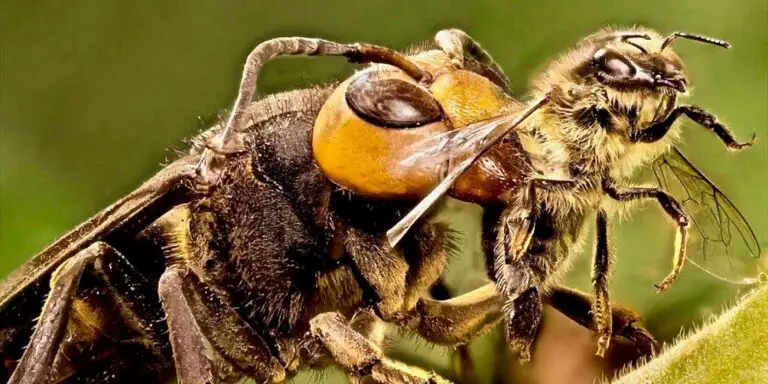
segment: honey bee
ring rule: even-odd
[[[405,55],[384,47],[297,37],[271,39],[259,45],[248,55],[237,98],[227,120],[196,136],[189,151],[130,194],[71,231],[21,267],[0,286],[0,351],[11,383],[80,382],[164,382],[175,377],[181,383],[235,382],[246,376],[259,382],[282,382],[301,369],[335,362],[355,381],[368,377],[380,383],[445,383],[437,374],[392,361],[381,352],[382,323],[413,329],[432,344],[460,345],[504,321],[510,345],[526,360],[546,303],[598,333],[597,354],[604,355],[612,337],[627,337],[644,350],[653,349],[653,337],[635,323],[639,317],[629,309],[610,305],[608,287],[611,259],[606,225],[613,206],[607,200],[655,199],[677,223],[673,270],[657,287],[664,291],[674,282],[686,259],[689,227],[712,229],[703,222],[715,217],[717,232],[740,235],[729,239],[702,232],[702,237],[736,254],[740,245],[751,251],[737,272],[754,279],[760,248],[743,215],[672,145],[680,132],[674,121],[684,115],[715,133],[731,149],[741,149],[753,142],[740,143],[714,116],[697,107],[676,104],[689,85],[680,59],[670,48],[675,39],[688,38],[727,47],[727,42],[677,32],[665,38],[649,29],[605,30],[586,38],[554,62],[533,84],[530,103],[509,96],[509,81],[501,68],[479,44],[459,29],[438,32],[435,47]],[[441,274],[455,245],[450,226],[430,220],[431,207],[445,194],[485,207],[483,241],[492,283],[450,300],[436,300],[425,295]],[[337,85],[290,91],[253,101],[258,75],[265,62],[282,55],[339,56],[370,65]],[[593,274],[594,297],[556,285],[581,240],[585,226],[594,212],[598,229]],[[632,187],[626,181],[635,170],[651,163],[665,189]],[[675,182],[691,194],[682,204],[665,190]],[[703,268],[711,253],[689,252]],[[686,213],[684,203],[710,209]]]
[[[756,136],[742,143],[713,115],[696,106],[678,104],[678,97],[687,95],[688,81],[681,59],[670,48],[675,39],[685,38],[730,49],[728,42],[678,31],[666,37],[644,27],[625,30],[608,28],[586,38],[555,61],[534,80],[531,95],[535,100],[520,114],[505,114],[458,130],[428,137],[413,146],[413,155],[405,159],[403,164],[457,164],[445,174],[445,179],[404,219],[387,233],[393,243],[450,187],[460,184],[473,167],[487,167],[489,172],[517,182],[513,188],[505,184],[503,204],[485,209],[483,238],[490,274],[508,300],[505,307],[509,339],[525,360],[537,330],[541,309],[540,294],[568,268],[563,267],[580,243],[587,216],[596,211],[597,238],[592,271],[595,298],[592,308],[598,340],[597,355],[603,356],[610,342],[612,330],[608,282],[611,266],[608,238],[608,216],[625,208],[617,203],[655,199],[676,226],[672,270],[656,287],[662,293],[675,282],[686,260],[719,279],[737,284],[753,284],[766,277],[759,262],[760,244],[744,216],[720,190],[674,146],[680,135],[679,117],[685,116],[715,134],[729,150],[740,150],[753,144]],[[520,177],[526,167],[504,165],[486,154],[499,141],[514,141],[521,156],[528,160],[527,174]],[[630,176],[650,164],[661,188],[631,186]],[[689,231],[693,224],[700,247],[688,253]]]

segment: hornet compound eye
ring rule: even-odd
[[[361,74],[350,83],[346,95],[347,103],[360,117],[379,126],[398,128],[418,127],[433,122],[441,120],[443,113],[436,99],[427,91],[413,83],[394,78],[376,79],[372,73],[366,72]]]

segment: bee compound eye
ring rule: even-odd
[[[602,48],[597,51],[593,56],[593,60],[597,62],[601,71],[609,75],[616,77],[630,77],[635,75],[635,67],[628,59],[617,53],[608,49]]]
[[[609,58],[605,63],[605,68],[613,74],[623,76],[628,76],[633,74],[633,68],[629,64],[622,60],[617,58]]]
[[[354,79],[348,87],[346,94],[347,103],[360,117],[379,126],[394,128],[404,128],[415,127],[441,120],[443,115],[442,110],[436,99],[426,90],[413,83],[395,78],[386,78],[378,79],[369,72],[363,72]]]

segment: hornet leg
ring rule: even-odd
[[[319,39],[299,37],[284,37],[268,40],[258,45],[247,57],[237,97],[229,118],[223,130],[212,139],[207,148],[197,169],[198,180],[203,188],[216,182],[225,168],[228,156],[244,151],[244,131],[247,127],[247,109],[251,102],[256,90],[257,78],[263,66],[273,58],[286,55],[301,56],[342,56],[354,63],[384,63],[398,67],[418,81],[432,77],[402,55],[387,48],[366,44],[343,44]]]
[[[191,271],[173,267],[163,273],[160,279],[158,288],[161,301],[166,314],[178,379],[181,384],[209,383],[232,379],[238,379],[241,372],[260,383],[279,382],[285,380],[285,372],[278,360],[271,355],[268,345],[237,313],[213,292],[205,287]],[[212,356],[208,351],[211,345],[218,356]]]
[[[364,377],[369,376],[376,382],[385,384],[406,383],[420,384],[435,383],[447,383],[447,381],[433,373],[392,361],[383,356],[381,349],[351,328],[340,314],[329,312],[317,316],[310,321],[311,334],[323,345],[333,359],[349,372],[357,377]]]
[[[16,369],[10,379],[8,383],[21,384],[45,383],[50,382],[49,372],[51,373],[59,345],[63,339],[69,317],[69,312],[76,293],[80,278],[85,269],[87,263],[103,253],[105,248],[99,244],[94,244],[63,263],[51,277],[51,292],[46,300],[36,328],[31,338],[30,343]]]
[[[465,344],[495,326],[502,319],[502,307],[505,300],[496,292],[495,284],[490,283],[484,286],[449,300],[436,300],[424,298],[420,299],[416,308],[417,322],[411,326],[423,337],[432,343],[444,345],[458,345]]]
[[[151,292],[147,280],[115,249],[103,242],[96,242],[67,260],[54,271],[50,279],[51,289],[28,347],[9,382],[14,383],[42,383],[62,380],[66,378],[111,377],[110,372],[117,374],[124,370],[127,363],[114,365],[112,353],[103,359],[91,359],[93,354],[104,352],[95,346],[96,340],[91,337],[104,337],[116,341],[114,353],[118,355],[124,350],[130,350],[145,357],[143,366],[129,373],[137,375],[161,375],[167,367],[164,363],[164,351],[159,339],[164,329],[155,322],[162,317],[159,306],[152,298],[144,297],[145,292]],[[100,316],[91,308],[93,299],[119,313],[120,319]],[[89,284],[97,283],[96,295],[90,296],[85,292],[78,293],[82,278],[87,272],[89,278],[93,276],[96,280],[89,280]],[[90,348],[89,355],[85,360],[76,359],[80,354],[79,346],[84,344]],[[128,334],[132,335],[130,340],[118,339],[126,331],[115,324],[131,324]],[[93,329],[98,331],[95,336]]]
[[[466,54],[481,64],[487,66],[491,73],[491,77],[492,81],[501,87],[505,92],[509,92],[510,88],[510,82],[503,70],[487,51],[478,43],[462,30],[458,29],[448,29],[439,31],[435,37],[435,42],[449,57],[454,65],[459,68],[463,68],[465,64],[464,55]]]

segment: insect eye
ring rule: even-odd
[[[601,49],[594,54],[593,59],[602,71],[608,74],[619,77],[630,77],[635,75],[635,67],[628,59],[612,51]]]
[[[416,127],[440,120],[443,114],[439,104],[430,93],[415,84],[396,78],[375,79],[370,72],[364,72],[351,82],[346,93],[346,100],[350,107],[362,118],[377,125],[386,127],[399,128]]]

